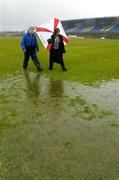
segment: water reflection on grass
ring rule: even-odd
[[[1,80],[0,89],[0,177],[8,179],[15,179],[18,177],[22,179],[67,179],[109,179],[118,178],[119,157],[118,154],[119,145],[118,141],[119,137],[119,115],[118,111],[119,103],[119,93],[118,89],[119,85],[119,81],[105,82],[97,86],[87,86],[78,82],[74,82],[57,80],[42,76],[38,73],[26,71],[23,74],[9,77],[5,79]]]

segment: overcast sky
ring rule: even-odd
[[[28,28],[30,26],[39,25],[50,19],[55,17],[61,20],[77,19],[84,18],[102,17],[119,16],[119,0],[0,0],[0,31],[3,30],[24,30]]]

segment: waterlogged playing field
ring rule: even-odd
[[[22,180],[37,179],[50,180],[48,179],[70,180],[92,180],[119,179],[119,92],[119,61],[118,59],[119,41],[109,40],[99,40],[83,39],[85,40],[71,39],[67,49],[67,53],[65,56],[65,60],[68,70],[67,72],[62,72],[59,66],[56,64],[53,71],[48,72],[48,55],[42,46],[39,54],[39,58],[45,70],[41,73],[36,71],[34,66],[31,62],[27,71],[22,71],[22,63],[23,55],[19,47],[20,38],[13,38],[1,38],[0,60],[0,72],[1,76],[0,81],[0,179],[11,180],[18,179]]]

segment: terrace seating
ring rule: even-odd
[[[95,27],[93,26],[89,26],[85,28],[84,27],[83,32],[87,32],[92,31],[92,29]]]
[[[119,24],[117,24],[113,26],[110,30],[110,32],[119,32]]]
[[[85,25],[80,25],[80,26],[76,28],[73,32],[77,32],[75,33],[80,32],[81,32],[85,29]]]
[[[63,27],[66,33],[67,32],[71,29],[69,28],[72,28],[71,24],[70,26],[68,25],[64,25]]]
[[[101,32],[107,32],[114,26],[111,24],[107,25],[106,25],[102,27]]]
[[[91,29],[92,32],[100,32],[100,31],[102,28],[102,26],[100,25],[95,25],[94,28]]]
[[[71,34],[69,33],[76,35],[80,34],[81,36],[81,33],[87,37],[89,36],[92,37],[97,35],[97,37],[100,37],[100,34],[104,36],[106,32],[109,35],[113,33],[113,34],[115,33],[119,33],[119,17],[109,17],[107,18],[96,18],[84,19],[68,20],[62,21],[63,26],[66,33]]]

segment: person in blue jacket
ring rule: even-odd
[[[39,51],[39,47],[38,45],[36,36],[34,32],[34,27],[30,27],[27,32],[23,35],[21,43],[21,46],[24,53],[23,69],[27,69],[28,63],[29,62],[29,58],[31,57],[38,71],[39,71],[43,70],[41,66],[37,56],[37,52]]]

